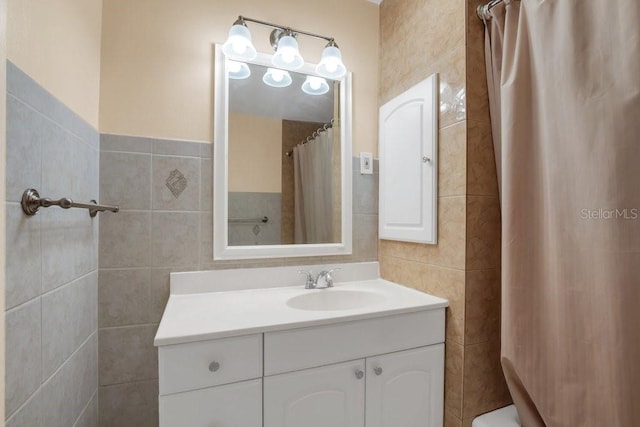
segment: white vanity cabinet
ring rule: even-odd
[[[262,333],[244,336],[183,344],[162,346],[158,349],[159,365],[159,422],[161,427],[260,427],[262,423]]]
[[[171,293],[155,338],[159,360],[159,419],[161,427],[443,427],[445,311],[448,301],[381,279],[378,263],[346,263],[332,266],[298,266],[177,273],[171,274]],[[328,270],[340,267],[333,289],[306,289],[300,283],[299,270]]]
[[[279,330],[250,335],[159,347],[160,427],[398,427],[443,427],[444,350],[444,308],[439,308],[314,326]]]
[[[444,344],[439,344],[370,358],[366,359],[366,427],[388,427],[392,426],[415,427],[439,427],[443,425]]]
[[[262,379],[247,381],[165,396],[159,396],[159,418],[161,427],[181,427],[185,426],[202,427],[258,427],[262,425]]]
[[[365,395],[364,360],[348,362],[277,375],[264,378],[264,427],[283,427],[287,426],[324,427],[330,426],[341,427],[364,427],[365,416],[364,409]]]
[[[349,362],[287,373],[264,378],[264,427],[291,427],[295,426],[316,427],[334,426],[339,427],[441,427],[443,423],[444,345],[440,344]]]

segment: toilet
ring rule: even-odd
[[[472,427],[521,427],[521,425],[516,409],[514,405],[510,405],[487,413],[475,418],[472,423]]]

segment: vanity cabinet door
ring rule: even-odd
[[[164,396],[159,397],[159,427],[262,427],[262,379],[253,380]]]
[[[365,367],[364,359],[350,362],[282,374],[264,378],[264,427],[364,427]]]
[[[366,427],[443,427],[444,360],[444,344],[439,344],[370,358],[366,359],[367,371],[366,402]]]

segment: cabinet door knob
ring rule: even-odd
[[[381,367],[377,366],[379,367],[374,367],[374,369],[373,369],[375,374],[377,375],[381,375],[383,371]]]
[[[364,372],[361,370],[359,369],[355,371],[355,375],[357,379],[362,379],[364,376]]]
[[[216,361],[212,361],[209,365],[209,371],[214,372],[218,371],[220,367],[220,363],[219,363]]]

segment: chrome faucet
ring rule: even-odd
[[[312,275],[312,271],[310,270],[311,271],[298,270],[299,275],[300,274],[306,274],[306,278],[305,289],[315,289],[316,287],[316,282],[313,277]]]
[[[319,273],[315,279],[313,277],[312,271],[299,270],[298,273],[306,275],[305,289],[322,289],[326,288],[333,287],[333,278],[332,273],[335,271],[340,270],[340,268],[336,268],[328,270],[324,270]],[[320,281],[324,281],[324,285],[320,286]]]

